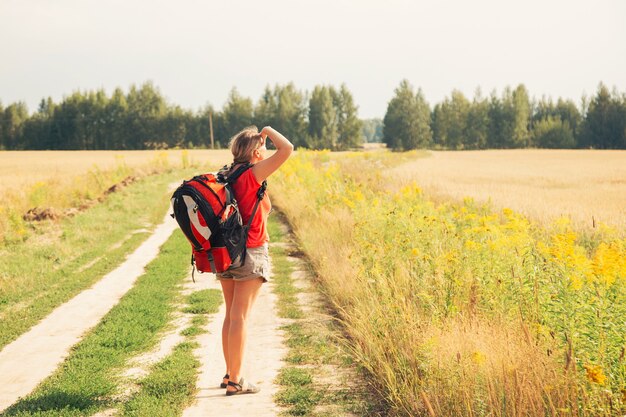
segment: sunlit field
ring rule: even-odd
[[[388,404],[392,416],[617,416],[626,413],[626,241],[623,228],[626,168],[623,152],[574,151],[394,152],[375,150],[355,153],[298,152],[270,180],[269,191],[276,206],[285,213],[317,275],[321,290],[329,297],[348,336],[346,342],[355,359],[367,372],[368,381]],[[132,175],[144,176],[174,169],[199,172],[231,161],[229,151],[158,151],[150,152],[76,152],[0,153],[3,178],[0,231],[6,242],[26,240],[34,232],[21,215],[34,205],[67,209],[92,201],[95,205],[110,186]],[[21,178],[23,186],[10,189]]]
[[[451,184],[454,175],[445,171],[445,156],[429,158],[417,153],[395,154],[383,152],[338,154],[302,153],[288,161],[271,183],[273,201],[286,213],[303,248],[316,271],[323,291],[329,296],[348,335],[346,342],[357,360],[368,372],[369,382],[389,404],[391,416],[622,416],[626,410],[626,322],[626,241],[617,229],[602,225],[581,233],[566,216],[552,223],[531,221],[512,207],[502,208],[484,205],[470,198],[457,202],[431,199],[417,180],[398,185],[389,181],[391,173],[407,175],[406,166],[433,168],[427,173],[435,177],[442,171]],[[501,174],[485,167],[479,153],[472,164],[465,160],[465,169],[455,168],[459,190],[466,182],[529,184],[532,178],[548,178],[552,169],[524,172],[510,164]],[[582,201],[585,190],[572,189],[579,206],[600,206],[605,202],[596,195],[596,201]],[[527,193],[518,195],[503,185],[513,203],[535,199]],[[619,180],[620,167],[603,162],[609,178]],[[580,165],[568,172],[587,179]],[[559,169],[555,184],[568,178]],[[486,153],[495,158],[506,153]],[[517,181],[512,181],[512,172],[518,172]],[[611,216],[605,222],[616,223]]]
[[[123,181],[133,181],[142,176],[155,174],[177,168],[204,167],[216,167],[229,162],[232,158],[228,150],[161,150],[157,151],[0,151],[0,241],[18,241],[26,238],[29,228],[23,217],[32,208],[49,209],[52,215],[61,217],[78,209],[83,209],[98,202],[105,194],[109,188]]]
[[[104,171],[112,170],[123,164],[130,168],[137,168],[152,164],[158,165],[169,164],[173,166],[179,166],[186,157],[187,164],[202,163],[212,164],[226,162],[231,158],[229,150],[194,150],[190,151],[178,150],[169,150],[165,151],[0,151],[0,191],[31,185],[39,181],[44,181],[54,178],[68,177],[72,178],[77,175],[86,174],[91,170],[97,169]]]
[[[626,229],[626,151],[576,150],[529,150],[508,150],[431,152],[431,157],[401,165],[389,171],[390,178],[417,182],[432,197],[443,200],[453,198],[460,202],[467,195],[481,202],[490,201],[495,207],[514,209],[546,224],[562,216],[568,216],[577,227],[592,228],[600,223],[605,223]]]

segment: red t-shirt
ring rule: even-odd
[[[261,185],[256,179],[251,169],[248,169],[237,179],[233,185],[234,192],[242,218],[244,225],[248,223],[257,199],[257,191]],[[269,241],[269,237],[266,226],[268,216],[271,209],[271,203],[267,191],[258,206],[256,214],[251,224],[247,240],[247,247],[250,248],[262,246]]]

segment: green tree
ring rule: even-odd
[[[533,140],[535,145],[540,147],[555,148],[571,148],[576,146],[577,142],[578,132],[581,121],[581,115],[575,104],[570,100],[564,100],[559,98],[556,106],[551,98],[542,97],[534,106],[531,126]]]
[[[481,90],[478,88],[475,93],[475,95],[468,112],[464,145],[468,149],[484,149],[487,147],[487,143],[489,128],[489,103],[487,99],[482,97]]]
[[[421,89],[415,94],[410,83],[406,79],[401,81],[400,85],[394,90],[395,94],[389,103],[387,109],[383,122],[383,140],[389,148],[397,150],[407,150],[426,147],[430,145],[432,138],[432,134],[430,126],[430,108],[424,97]]]
[[[497,149],[508,148],[512,146],[512,138],[514,137],[515,117],[515,112],[512,93],[509,87],[506,87],[502,95],[502,99],[498,98],[495,91],[492,92],[489,105],[489,124],[488,147]]]
[[[25,103],[20,101],[9,105],[9,106],[4,109],[2,124],[6,149],[13,150],[20,150],[24,149],[24,143],[22,142],[22,138],[24,126],[29,117],[28,109]]]
[[[2,150],[6,149],[5,144],[6,138],[5,140],[4,125],[4,107],[1,100],[0,101],[0,150]]]
[[[337,149],[344,150],[357,147],[363,143],[362,128],[362,123],[357,114],[358,108],[354,103],[352,95],[345,84],[342,84],[338,93],[334,99],[338,123],[338,138]]]
[[[309,122],[308,129],[308,139],[307,143],[310,148],[317,149],[329,149],[333,150],[337,149],[339,134],[337,113],[333,98],[337,94],[331,86],[318,86],[314,88],[309,101],[309,109],[308,118]]]
[[[538,122],[534,125],[533,132],[534,141],[538,147],[555,149],[572,148],[576,146],[576,141],[574,137],[573,132],[567,121],[563,121],[559,116],[549,116],[548,117]]]
[[[231,137],[244,128],[253,124],[253,104],[251,99],[242,97],[235,87],[230,92],[226,103],[224,106],[221,117],[222,130],[220,129],[220,135],[219,139],[222,146],[227,146]]]
[[[612,94],[605,85],[601,83],[595,97],[590,100],[588,109],[583,123],[581,139],[581,145],[585,147],[592,147],[600,149],[626,149],[626,97],[614,90]]]
[[[39,104],[38,109],[32,116],[25,121],[22,140],[24,144],[24,149],[53,149],[52,136],[53,132],[52,125],[55,108],[56,106],[50,97],[47,99],[42,99]]]
[[[146,82],[138,88],[133,85],[126,96],[126,100],[128,107],[128,113],[127,126],[129,129],[126,144],[131,149],[143,149],[147,147],[165,147],[167,142],[159,130],[158,121],[165,116],[167,111],[167,103],[157,87],[154,86],[152,82]]]
[[[272,91],[268,85],[255,108],[254,117],[260,128],[266,125],[270,125],[284,134],[291,139],[296,146],[301,146],[306,144],[306,123],[307,105],[305,95],[300,91],[296,89],[294,83],[290,83],[284,86],[275,85]]]
[[[578,136],[582,120],[582,116],[580,111],[576,105],[572,100],[566,100],[559,98],[557,102],[556,109],[556,113],[560,118],[562,122],[567,123],[570,127],[575,138]]]
[[[519,84],[512,94],[512,102],[513,120],[512,135],[509,143],[510,147],[519,148],[529,147],[531,144],[531,137],[529,129],[529,126],[531,118],[531,107],[528,92],[526,88],[523,84]]]
[[[460,149],[464,148],[464,142],[466,137],[467,121],[470,109],[470,103],[461,92],[457,90],[453,90],[450,99],[445,98],[443,102],[435,106],[433,113],[433,142],[444,148],[453,149]]]
[[[103,111],[103,117],[105,129],[105,133],[102,139],[102,149],[130,149],[131,145],[133,133],[132,128],[133,123],[130,116],[128,103],[125,94],[120,88],[115,88]]]

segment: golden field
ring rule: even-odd
[[[191,151],[181,150],[152,150],[148,151],[0,151],[0,191],[31,185],[39,181],[44,181],[54,178],[73,178],[78,175],[85,174],[94,169],[105,171],[111,170],[121,165],[131,168],[168,164],[178,166],[182,163],[184,154],[188,160],[187,164],[215,164],[226,163],[231,158],[229,150],[195,150]]]
[[[321,290],[331,301],[348,337],[346,343],[358,363],[368,372],[369,382],[389,404],[389,416],[575,416],[579,417],[618,416],[626,414],[626,242],[624,238],[625,152],[516,150],[512,151],[391,153],[384,151],[343,153],[298,152],[270,180],[269,191],[275,204],[288,218],[317,275]],[[21,217],[25,210],[36,205],[62,209],[98,199],[109,186],[130,175],[144,175],[182,167],[200,171],[229,162],[230,154],[225,151],[77,152],[0,153],[1,173],[0,238],[23,240],[30,230]],[[592,215],[598,224],[589,230]],[[20,180],[24,186],[10,190]]]
[[[447,151],[432,151],[429,158],[419,159],[396,167],[387,172],[390,178],[416,182],[432,197],[441,200],[453,198],[460,201],[467,196],[481,202],[490,201],[497,208],[511,208],[546,224],[562,216],[569,217],[577,227],[593,227],[593,222],[610,224],[623,229],[626,225],[626,151],[582,150],[527,150]]]
[[[213,169],[229,162],[232,158],[228,150],[157,150],[153,151],[0,151],[0,240],[11,241],[26,239],[29,229],[22,216],[32,208],[52,209],[54,216],[62,216],[78,208],[85,208],[97,202],[110,187],[130,177],[135,178],[166,171],[171,169],[196,167],[200,170]]]
[[[401,185],[415,181],[432,198],[442,201],[452,199],[460,201],[467,196],[481,202],[490,201],[496,208],[511,208],[545,224],[563,216],[569,216],[575,225],[585,227],[606,223],[624,229],[626,225],[626,151],[572,150],[489,150],[485,151],[429,151],[427,157],[399,164],[385,171],[389,179]],[[32,186],[38,182],[71,183],[78,177],[87,175],[91,172],[111,171],[122,166],[132,170],[141,168],[162,166],[201,165],[217,166],[229,162],[231,158],[229,150],[169,150],[161,151],[0,151],[0,198],[9,191]]]

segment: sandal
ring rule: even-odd
[[[221,382],[220,384],[220,388],[227,388],[227,383]],[[223,379],[227,379],[228,381],[229,377],[229,374],[225,374],[223,378]]]
[[[238,384],[230,380],[227,385],[236,388],[236,391],[226,391],[226,395],[228,396],[246,394],[252,394],[257,393],[261,390],[253,384],[249,383],[250,382],[245,382],[243,378],[241,378]]]

